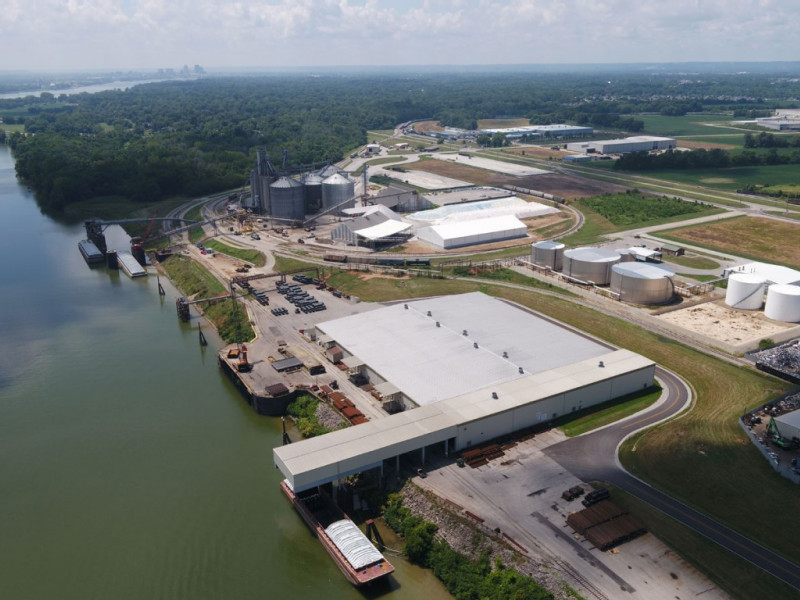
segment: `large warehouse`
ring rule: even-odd
[[[585,153],[614,154],[620,154],[643,151],[675,149],[677,145],[676,140],[673,138],[650,136],[636,136],[621,139],[584,142],[578,142],[567,144],[567,150]]]
[[[410,301],[323,323],[317,326],[320,343],[337,345],[345,355],[343,362],[367,376],[376,389],[382,389],[406,410],[396,414],[273,450],[275,463],[296,492],[383,465],[383,460],[398,459],[403,454],[421,451],[434,447],[447,452],[467,448],[653,385],[655,363],[630,351],[617,350],[576,331],[505,302],[477,292],[468,294]]]
[[[510,215],[449,222],[422,228],[417,231],[418,238],[445,250],[455,248],[521,238],[527,236],[527,228],[525,224],[514,216]]]

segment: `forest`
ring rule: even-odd
[[[274,161],[286,150],[290,166],[341,158],[366,141],[367,130],[389,129],[404,121],[433,118],[449,126],[474,128],[479,118],[528,117],[535,123],[568,123],[587,124],[624,133],[640,131],[644,125],[635,115],[643,113],[674,115],[690,112],[768,111],[777,107],[796,107],[800,92],[798,79],[772,73],[737,74],[719,73],[690,78],[680,74],[593,71],[561,73],[485,69],[473,72],[310,73],[206,78],[141,85],[130,89],[69,96],[45,93],[38,97],[0,100],[0,120],[18,126],[6,136],[15,154],[18,175],[33,187],[44,209],[59,210],[73,202],[96,197],[122,197],[147,203],[175,196],[198,196],[245,185],[258,148],[265,148]],[[750,154],[728,160],[754,160]]]

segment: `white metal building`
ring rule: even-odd
[[[444,249],[448,249],[526,237],[527,233],[527,226],[514,216],[507,215],[498,217],[478,218],[465,221],[456,221],[422,228],[417,231],[417,237],[422,240]]]
[[[318,325],[322,338],[331,339],[347,354],[362,361],[373,386],[389,381],[414,407],[390,416],[273,450],[275,463],[296,492],[382,465],[383,461],[414,451],[423,451],[434,444],[448,451],[471,447],[577,410],[652,386],[655,366],[652,361],[628,351],[613,348],[535,314],[478,292],[402,303]]]
[[[571,143],[566,145],[568,150],[584,153],[589,152],[593,152],[603,154],[619,154],[643,151],[658,150],[663,150],[676,148],[677,143],[674,138],[651,136],[636,136],[621,139]]]
[[[781,436],[790,441],[795,437],[800,438],[800,410],[794,410],[796,411],[789,412],[775,418]]]

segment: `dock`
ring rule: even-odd
[[[133,256],[130,252],[119,251],[117,255],[119,265],[128,276],[132,278],[146,276],[147,272]]]

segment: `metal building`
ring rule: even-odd
[[[765,316],[771,319],[784,322],[800,322],[800,286],[788,284],[775,284],[768,287],[767,298],[764,312]]]
[[[294,179],[283,176],[269,186],[270,206],[269,214],[274,218],[300,220],[304,219],[304,188],[303,184]]]
[[[725,302],[728,306],[739,309],[748,310],[759,310],[763,305],[766,280],[762,277],[751,273],[737,272],[730,275],[728,279],[728,285],[726,293]]]
[[[322,201],[323,209],[329,209],[337,206],[339,209],[352,208],[355,206],[355,195],[354,182],[345,176],[339,173],[335,173],[322,182]]]
[[[674,294],[673,271],[664,267],[638,262],[613,264],[610,284],[611,290],[619,294],[619,299],[626,302],[645,305],[662,304],[670,301]]]
[[[581,281],[593,283],[597,285],[609,285],[612,266],[620,262],[622,256],[615,250],[591,247],[580,247],[564,251],[564,260],[563,273],[568,276]]]
[[[563,266],[563,259],[565,247],[563,243],[551,240],[544,240],[532,244],[532,252],[531,259],[534,264],[541,267],[546,267],[556,271],[561,271]]]

